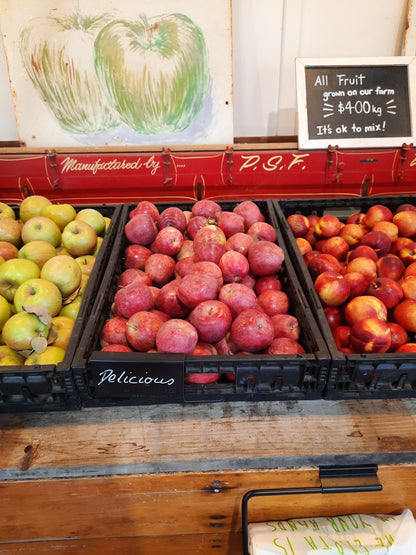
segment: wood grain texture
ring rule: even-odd
[[[384,464],[416,462],[416,400],[272,402],[204,404],[183,406],[171,405],[87,409],[77,412],[7,415],[0,415],[0,479],[24,479],[93,476],[105,474],[129,474],[194,471],[207,471],[331,464],[352,464],[357,461]]]

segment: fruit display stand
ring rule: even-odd
[[[1,415],[0,483],[2,491],[0,535],[0,551],[5,554],[20,552],[41,554],[60,549],[75,553],[205,554],[211,552],[227,555],[242,553],[241,501],[248,490],[267,488],[320,486],[319,468],[375,464],[382,491],[347,496],[339,493],[324,500],[319,496],[300,496],[277,504],[263,498],[250,505],[250,521],[359,512],[399,513],[407,507],[416,513],[416,399],[410,398],[385,399],[248,401],[127,406],[100,406],[74,411]],[[5,202],[17,202],[29,194],[46,194],[60,200],[78,199],[78,203],[135,202],[141,197],[160,202],[194,201],[200,198],[232,199],[306,197],[355,196],[412,193],[414,182],[414,148],[338,152],[337,148],[313,152],[299,152],[295,145],[247,146],[183,152],[171,150],[134,152],[25,152],[13,150],[0,154],[1,196]],[[125,166],[132,161],[142,165],[140,170]]]

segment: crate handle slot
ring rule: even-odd
[[[248,503],[251,498],[256,497],[292,495],[317,494],[330,494],[349,493],[372,492],[382,491],[382,487],[377,476],[378,465],[372,464],[367,465],[347,466],[325,466],[319,467],[320,486],[312,487],[277,488],[251,490],[245,493],[242,500],[242,517],[243,551],[243,555],[249,555],[248,528]]]

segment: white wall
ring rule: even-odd
[[[295,57],[305,57],[393,56],[401,53],[407,10],[407,0],[233,0],[234,136],[239,137],[285,135],[296,135],[296,106]],[[12,141],[18,139],[4,51],[0,47],[0,141]]]

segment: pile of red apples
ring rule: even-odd
[[[226,210],[213,200],[203,199],[189,205],[188,211],[173,205],[159,210],[154,203],[143,200],[134,207],[124,228],[126,245],[112,305],[111,317],[104,324],[100,336],[101,350],[161,353],[181,353],[194,356],[205,355],[299,354],[305,352],[299,341],[300,327],[297,318],[290,313],[290,301],[278,276],[284,261],[284,252],[276,242],[276,230],[266,221],[257,204],[250,200],[238,202],[232,210]],[[219,379],[220,373],[190,374],[184,376],[187,382],[213,382]]]
[[[416,206],[406,203],[393,210],[383,204],[372,205],[367,211],[352,214],[343,222],[333,214],[317,215],[290,214],[287,218],[287,222],[293,233],[321,301],[338,349],[344,353],[403,353],[416,351],[416,342],[414,336],[416,329]]]

